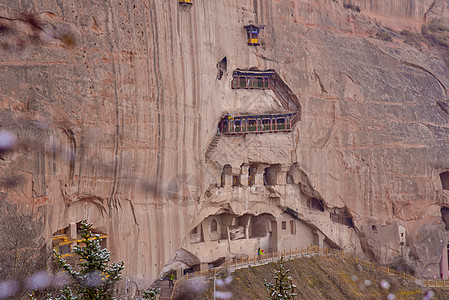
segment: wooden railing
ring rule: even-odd
[[[237,269],[244,268],[249,266],[260,265],[278,261],[282,256],[285,259],[293,259],[305,256],[306,255],[321,255],[338,257],[346,261],[351,261],[358,264],[384,273],[390,275],[398,276],[416,283],[419,280],[410,274],[403,271],[399,271],[393,268],[382,266],[374,262],[367,261],[358,257],[358,256],[345,253],[341,250],[336,249],[320,248],[317,246],[313,245],[306,247],[296,248],[288,250],[267,253],[259,257],[255,255],[252,257],[231,258],[218,267],[192,273],[188,273],[176,281],[175,284],[172,295],[172,300],[176,289],[187,281],[200,277],[204,277],[207,279],[211,279],[219,275],[225,271],[233,271]],[[445,288],[449,288],[449,280],[427,279],[422,279],[421,281],[426,287]]]
[[[259,256],[237,258],[235,257],[225,261],[223,264],[218,267],[186,274],[176,281],[173,289],[172,298],[176,289],[187,281],[200,277],[204,277],[207,279],[211,279],[228,270],[234,270],[252,265],[260,265],[277,261],[282,257],[289,259],[300,257],[305,255],[318,254],[322,254],[327,255],[331,254],[331,249],[320,248],[317,246],[307,246],[309,247],[304,247],[281,251],[272,252]]]
[[[444,288],[449,288],[449,280],[444,280],[446,279],[441,280],[435,279],[427,279],[425,280],[424,280],[426,288],[427,287]]]
[[[242,116],[229,118],[228,116],[223,117],[218,126],[218,134],[230,135],[254,133],[285,132],[290,132],[299,118],[298,113],[291,113],[289,114],[270,115],[252,116]]]

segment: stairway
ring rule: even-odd
[[[216,134],[218,135],[215,135],[205,152],[205,160],[206,162],[210,161],[212,154],[214,153],[220,139],[220,137],[221,135]]]
[[[300,103],[297,97],[293,92],[277,73],[272,77],[275,77],[271,81],[270,88],[275,94],[281,103],[284,108],[288,111],[293,111],[301,113]]]
[[[164,299],[167,300],[171,299],[173,288],[170,288],[169,285],[168,280],[165,280],[161,281],[159,286],[160,290],[160,294],[159,299],[162,300]]]

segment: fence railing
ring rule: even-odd
[[[351,261],[363,266],[377,270],[389,275],[399,276],[417,283],[418,279],[408,273],[394,269],[395,268],[386,267],[374,262],[364,260],[355,255],[345,253],[341,250],[325,248],[320,248],[315,245],[306,247],[296,248],[288,250],[278,251],[269,253],[259,256],[255,255],[252,257],[248,256],[239,258],[235,257],[225,261],[221,266],[210,269],[186,274],[175,282],[171,299],[173,299],[174,292],[179,286],[188,281],[200,277],[206,277],[206,279],[211,279],[230,269],[234,270],[252,265],[264,264],[277,261],[282,257],[286,259],[291,259],[301,257],[307,255],[322,255],[338,257],[347,261]],[[449,280],[435,280],[425,279],[420,281],[425,284],[426,287],[449,287]]]
[[[173,289],[172,298],[176,289],[187,281],[200,277],[206,277],[206,279],[211,279],[230,269],[239,269],[250,265],[265,264],[271,262],[278,261],[281,257],[288,258],[294,258],[304,256],[304,255],[319,254],[329,255],[331,253],[331,249],[320,248],[314,245],[312,246],[304,247],[281,251],[267,253],[259,256],[255,255],[252,257],[248,256],[239,258],[235,257],[225,261],[223,264],[217,267],[186,274],[176,281]]]
[[[444,280],[446,279],[441,280],[437,279],[425,279],[424,282],[426,287],[444,288],[449,288],[449,280]]]

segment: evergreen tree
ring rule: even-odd
[[[278,270],[274,271],[273,279],[275,280],[274,284],[270,282],[265,282],[264,284],[268,294],[267,300],[279,300],[294,299],[295,294],[294,291],[295,285],[293,284],[291,276],[288,276],[289,270],[284,268],[284,259],[282,255],[278,265]]]
[[[146,290],[145,290],[140,300],[156,300],[157,298],[157,294],[159,293],[159,289],[157,288],[151,288]]]
[[[121,279],[121,272],[124,268],[123,262],[109,264],[110,260],[110,253],[107,249],[100,246],[100,235],[91,233],[90,229],[92,225],[83,220],[81,223],[81,236],[82,240],[81,245],[75,246],[72,253],[78,256],[80,261],[77,266],[73,267],[55,251],[55,254],[60,267],[71,277],[72,281],[65,289],[61,291],[61,296],[56,299],[77,300],[75,299],[92,300],[100,300],[113,299],[114,287],[115,283]]]

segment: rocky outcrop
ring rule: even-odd
[[[23,40],[17,41],[15,34],[1,37],[10,46],[1,48],[0,66],[3,77],[0,93],[1,129],[11,131],[19,140],[16,151],[1,155],[0,168],[5,177],[20,179],[2,184],[2,192],[23,211],[31,211],[44,223],[42,235],[50,247],[53,233],[85,218],[108,235],[108,246],[115,260],[124,259],[126,275],[143,287],[153,281],[175,254],[201,220],[211,215],[220,214],[234,206],[236,215],[271,213],[281,215],[286,209],[312,229],[329,245],[359,252],[384,264],[393,264],[408,253],[404,259],[421,277],[439,274],[437,267],[447,236],[440,208],[449,206],[439,174],[449,170],[448,145],[449,117],[446,111],[449,68],[438,51],[424,42],[406,43],[398,31],[419,29],[433,18],[445,23],[447,4],[443,1],[352,1],[361,9],[360,13],[344,6],[345,2],[329,0],[313,1],[196,1],[189,10],[181,8],[176,1],[89,2],[82,7],[75,1],[4,2],[0,7],[0,17],[15,18],[17,10],[32,14],[46,26],[40,43],[32,43],[34,31],[19,21],[0,19],[9,26],[17,26]],[[216,126],[223,114],[240,109],[260,113],[281,107],[269,91],[237,91],[230,89],[231,70],[253,68],[263,70],[274,69],[298,98],[302,109],[301,120],[289,134],[262,134],[248,140],[243,137],[221,138],[206,164],[205,153],[217,130]],[[277,164],[284,169],[297,166],[290,174],[293,181],[275,191],[263,190],[264,197],[254,200],[253,212],[245,208],[238,198],[212,197],[219,187],[224,165],[229,164],[235,174],[241,167],[257,163],[261,166]],[[266,25],[260,35],[260,47],[247,46],[244,26],[250,23]],[[355,227],[335,230],[329,214],[337,209],[345,211]],[[327,211],[314,214],[306,210],[308,197],[322,201]],[[64,43],[57,30],[72,32],[75,43]],[[262,201],[277,193],[279,200],[268,205]],[[398,227],[405,228],[406,239],[402,242]],[[225,58],[227,67],[218,69],[216,64]],[[382,32],[387,32],[391,39],[383,39]]]

